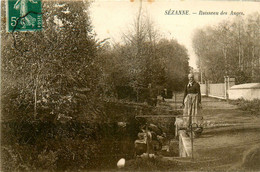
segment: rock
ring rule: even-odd
[[[169,146],[167,145],[163,146],[162,147],[162,151],[166,151],[169,152]]]
[[[148,153],[144,153],[139,157],[144,158],[148,158],[149,154],[148,156]]]
[[[153,154],[143,153],[140,157],[143,159],[151,158],[155,158],[156,157],[155,154]]]
[[[122,158],[117,162],[117,167],[119,168],[123,168],[125,165],[125,160],[126,159]]]
[[[126,122],[118,122],[117,125],[121,127],[126,127]]]
[[[148,154],[149,158],[155,158],[155,154],[149,154],[149,156]]]

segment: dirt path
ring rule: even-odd
[[[260,118],[254,116],[248,112],[242,111],[224,101],[212,98],[208,98],[204,97],[202,100],[202,104],[203,108],[201,112],[207,124],[201,136],[194,141],[194,161],[187,161],[178,160],[179,162],[176,168],[180,170],[196,170],[194,171],[203,170],[215,170],[219,171],[228,170],[260,170],[259,159],[260,147]],[[247,155],[249,150],[258,146],[259,148],[254,151],[254,157]],[[252,157],[251,161],[245,163],[245,161],[249,161],[250,157]],[[247,167],[246,167],[248,163],[253,163]],[[176,98],[180,101],[181,96]]]

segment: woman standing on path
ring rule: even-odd
[[[194,80],[194,76],[193,74],[189,74],[188,76],[189,82],[185,87],[184,93],[183,104],[184,109],[183,112],[183,117],[184,127],[190,127],[190,123],[192,126],[194,123],[200,126],[202,121],[202,117],[200,116],[199,115],[198,111],[200,110],[201,106],[201,98],[200,85]]]

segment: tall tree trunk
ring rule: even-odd
[[[241,41],[241,29],[240,25],[241,27],[240,23],[241,24],[239,21],[238,35],[239,45],[238,50],[239,48],[238,52],[239,60],[239,70],[243,71],[243,67],[242,60],[243,56],[242,55],[242,49],[243,49]]]
[[[252,49],[252,56],[251,63],[252,69],[251,70],[252,80],[254,83],[255,77],[254,69],[255,63],[254,65],[255,57],[255,47],[253,44]]]
[[[241,48],[241,62],[242,64],[241,65],[242,69],[241,69],[243,72],[245,64],[244,63],[244,50],[242,46]]]
[[[222,50],[224,58],[224,63],[225,67],[224,65],[225,71],[225,75],[228,76],[228,70],[227,57],[227,51],[226,46],[225,44]]]
[[[239,40],[238,54],[239,60],[239,68],[241,71],[241,44]]]
[[[142,9],[142,0],[140,0],[139,11],[138,10],[137,25],[137,29],[136,27],[137,31],[137,57],[138,59],[141,53],[141,37],[140,33],[141,35],[140,30],[140,24]]]
[[[38,78],[37,77],[35,83],[34,96],[34,119],[36,119],[37,113],[37,93],[38,85],[37,87],[38,80],[37,82]]]
[[[39,70],[34,81],[35,81],[34,84],[34,119],[36,119],[37,115],[37,98],[38,86],[39,80],[40,68]],[[39,65],[38,66],[39,68]]]

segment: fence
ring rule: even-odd
[[[219,84],[209,84],[209,93],[208,91],[209,96],[223,99],[227,98],[225,96],[225,84],[221,83],[217,83]]]
[[[223,83],[217,83],[213,84],[208,81],[204,84],[201,84],[201,94],[204,95],[211,97],[213,97],[223,99],[228,99],[228,91],[234,84],[235,86],[235,79],[233,78],[225,77],[225,82]]]
[[[201,94],[204,95],[221,99],[229,99],[233,100],[242,98],[246,100],[260,99],[260,83],[249,83],[245,84],[235,85],[235,80],[236,79],[232,78],[225,77],[225,82],[223,83],[218,83],[214,84],[207,82],[205,84],[201,84]]]

